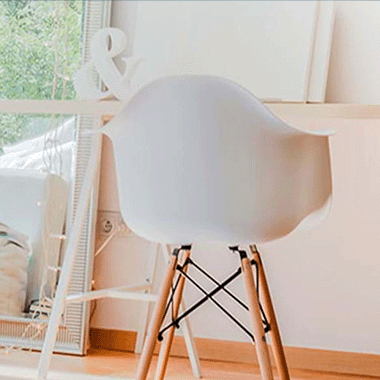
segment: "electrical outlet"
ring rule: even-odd
[[[120,212],[114,211],[98,210],[97,228],[97,232],[98,236],[103,236],[107,237],[114,233],[115,229],[119,229],[116,233],[116,237],[124,237],[130,235],[130,230],[125,224],[121,215]]]

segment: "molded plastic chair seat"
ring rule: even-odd
[[[237,84],[222,78],[206,76],[178,76],[159,79],[140,90],[117,116],[103,130],[112,139],[116,162],[121,210],[124,218],[131,229],[139,235],[151,241],[186,244],[202,241],[221,241],[232,244],[256,243],[280,238],[295,229],[300,222],[315,215],[322,215],[321,210],[328,207],[332,191],[328,134],[306,132],[289,126],[275,116],[248,91]]]

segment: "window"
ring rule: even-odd
[[[104,26],[109,18],[109,2],[77,0],[56,1],[52,0],[1,0],[0,5],[0,22],[2,26],[0,32],[0,99],[75,99],[75,92],[71,79],[76,70],[80,67],[82,60],[88,56],[88,48],[89,40],[93,32]],[[52,122],[52,118],[48,115],[33,116],[18,114],[1,114],[0,119],[0,153],[4,153],[4,146],[43,134],[50,129],[55,128],[57,123],[63,124],[65,120]]]

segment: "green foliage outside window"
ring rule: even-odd
[[[0,0],[0,99],[75,99],[75,92],[71,79],[74,72],[79,68],[81,61],[81,38],[82,32],[84,0],[76,0],[56,1],[52,0]],[[0,146],[14,142],[34,134],[39,128],[41,132],[47,127],[49,118],[38,128],[28,115],[0,115]]]

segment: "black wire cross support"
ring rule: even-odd
[[[202,305],[209,300],[225,314],[254,341],[254,335],[229,311],[218,301],[214,297],[218,292],[223,291],[245,310],[249,311],[248,307],[244,302],[228,289],[226,287],[242,273],[241,266],[239,268],[221,283],[213,277],[189,257],[182,265],[178,264],[176,268],[179,273],[178,278],[172,286],[171,296],[170,297],[166,307],[163,319],[164,320],[171,306],[173,306],[174,295],[177,289],[181,276],[183,276],[199,290],[199,291],[205,295],[201,298],[189,308],[176,318],[172,317],[172,321],[161,330],[158,335],[158,340],[162,342],[164,333],[173,326],[179,328],[182,320],[188,316]],[[216,285],[209,293],[186,272],[186,267],[191,265],[199,272]],[[264,311],[260,301],[259,303],[262,321],[265,333],[270,332],[270,325]],[[259,269],[256,261],[252,259],[250,262],[252,266],[255,266],[256,282],[256,290],[259,297]],[[241,255],[246,253],[237,247],[230,247],[232,251],[237,252]]]

